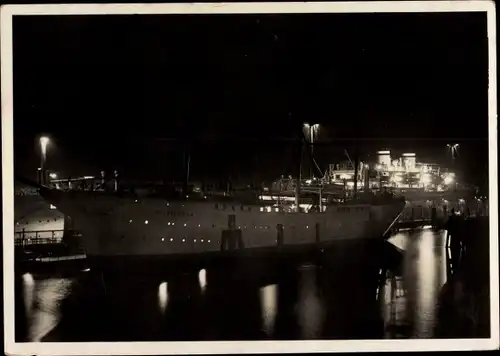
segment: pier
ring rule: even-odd
[[[246,249],[233,210],[228,208],[227,225],[221,233],[219,249],[225,257],[215,264],[211,255],[195,256],[187,262],[174,260],[169,264],[151,259],[140,268],[132,263],[127,269],[119,269],[111,263],[101,270],[90,265],[78,241],[79,233],[70,230],[38,231],[23,231],[15,235],[16,259],[17,288],[29,288],[22,276],[31,275],[36,281],[78,280],[74,296],[69,296],[63,317],[45,337],[46,341],[71,341],[73,337],[64,330],[72,328],[69,318],[82,321],[89,315],[73,314],[84,305],[93,305],[95,298],[105,306],[97,312],[104,315],[119,305],[124,306],[123,295],[152,299],[151,288],[157,288],[161,313],[170,315],[165,300],[175,303],[202,303],[194,308],[203,309],[206,302],[212,310],[202,312],[216,315],[214,320],[227,311],[225,306],[235,307],[235,314],[246,315],[249,304],[254,308],[260,303],[262,312],[269,319],[273,303],[286,310],[292,304],[319,325],[324,322],[324,329],[316,327],[306,333],[315,337],[338,338],[401,338],[466,337],[485,337],[488,323],[488,302],[484,297],[490,293],[487,287],[489,262],[482,257],[488,252],[488,219],[473,211],[465,211],[460,232],[469,242],[457,259],[449,256],[449,249],[445,246],[446,232],[443,228],[449,213],[447,208],[408,204],[398,219],[385,243],[383,239],[337,240],[325,245],[318,224],[308,228],[315,237],[309,245],[287,245],[287,231],[282,224],[266,226],[273,235],[274,245],[257,251]],[[294,333],[287,327],[296,321],[284,323],[276,316],[275,329],[268,325],[269,333],[265,335],[247,325],[239,334],[256,340],[277,336],[288,337]],[[466,310],[454,301],[458,292],[470,303],[481,303],[483,309]],[[235,320],[230,318],[221,334],[203,336],[215,340],[232,331]],[[146,307],[127,303],[125,310],[112,312],[122,313],[135,320],[129,311]],[[89,320],[90,325],[101,325],[103,320]],[[55,291],[51,290],[44,298],[54,298]],[[260,299],[249,301],[249,297],[261,294]],[[367,321],[376,325],[367,332]],[[310,308],[307,303],[314,303],[317,315]],[[425,298],[418,291],[424,288],[427,294]],[[183,329],[193,327],[190,320]],[[253,314],[258,315],[259,309],[251,309]],[[155,335],[161,341],[163,332]],[[278,290],[288,294],[279,296]],[[280,318],[287,312],[279,311]],[[137,329],[128,333],[144,332]],[[345,290],[339,291],[339,286],[345,286]],[[218,322],[212,321],[214,329]]]
[[[487,218],[468,219],[461,233],[472,238],[460,260],[453,265],[449,249],[445,247],[446,231],[436,231],[429,228],[400,232],[391,237],[382,249],[372,245],[370,249],[364,242],[337,245],[333,248],[320,253],[312,262],[262,259],[245,260],[226,270],[219,264],[194,273],[146,274],[140,278],[133,273],[121,275],[122,282],[105,280],[106,294],[99,285],[91,281],[98,278],[82,264],[72,270],[79,281],[63,304],[64,312],[51,331],[42,336],[43,341],[94,341],[105,336],[111,341],[118,340],[101,325],[113,325],[112,330],[124,332],[144,340],[174,340],[180,335],[178,330],[194,330],[191,338],[203,337],[208,340],[217,340],[222,337],[259,339],[276,338],[392,338],[488,337],[489,303],[487,296],[489,291],[488,230]],[[22,283],[40,283],[40,292],[47,303],[57,295],[52,284],[43,285],[38,273],[32,271],[36,281]],[[82,322],[95,326],[90,332],[76,335]],[[176,324],[175,330],[162,323],[151,329],[164,316]],[[197,318],[189,317],[188,307],[196,311]],[[70,268],[76,264],[60,260]],[[264,326],[260,326],[259,317],[262,313]],[[287,313],[293,305],[297,313]],[[140,314],[148,315],[148,325]],[[238,322],[232,315],[237,315],[244,322]],[[129,323],[118,323],[125,316]],[[43,274],[48,275],[49,268],[45,268]],[[299,320],[292,319],[292,315],[298,315]],[[380,260],[383,267],[379,274]],[[471,305],[481,306],[474,310]]]

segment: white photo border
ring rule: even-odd
[[[3,5],[0,14],[2,134],[2,160],[4,276],[4,329],[6,354],[47,355],[97,355],[112,354],[135,355],[174,354],[268,353],[341,352],[418,351],[492,350],[499,347],[498,239],[497,105],[496,68],[496,20],[494,1],[407,1],[329,2],[235,3],[121,4],[58,4],[36,5]],[[489,119],[489,180],[490,262],[491,339],[481,339],[365,340],[263,341],[211,342],[111,342],[61,343],[40,342],[36,343],[16,343],[14,335],[14,239],[13,213],[14,201],[13,151],[13,86],[12,19],[14,15],[99,15],[142,14],[219,14],[268,13],[407,13],[412,12],[487,12],[489,67],[488,115]]]

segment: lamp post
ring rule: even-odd
[[[50,140],[48,137],[44,136],[42,136],[39,141],[40,145],[41,159],[41,168],[43,171],[45,162],[46,159],[47,147],[50,142]]]
[[[50,139],[46,136],[42,136],[39,140],[40,148],[40,166],[39,170],[40,174],[40,184],[44,184],[45,168],[46,155],[47,151],[47,147],[50,143]]]
[[[447,147],[450,152],[452,160],[452,163],[456,162],[455,161],[456,156],[458,152],[459,144],[455,143],[457,144],[447,144]]]
[[[311,145],[311,156],[313,155],[314,147],[314,142],[317,137],[319,133],[320,125],[318,124],[314,124],[310,125],[309,123],[304,123],[303,128],[304,128],[304,132],[306,136],[309,140]],[[311,166],[311,170],[310,174],[312,179],[313,174],[312,173],[312,164]]]

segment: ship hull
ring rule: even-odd
[[[164,199],[137,199],[98,194],[45,192],[46,199],[50,201],[65,213],[72,217],[76,227],[82,234],[83,242],[89,261],[131,261],[143,259],[156,260],[189,260],[208,261],[234,255],[226,250],[238,250],[239,255],[266,254],[270,251],[303,249],[308,247],[326,245],[334,241],[382,237],[403,210],[404,202],[395,202],[377,205],[369,205],[365,204],[332,206],[322,213],[291,213],[268,211],[259,206],[206,202],[169,202]]]

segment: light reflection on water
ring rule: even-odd
[[[198,279],[201,291],[204,292],[206,288],[207,283],[206,276],[206,271],[205,269],[201,269],[198,274]]]
[[[367,306],[372,298],[376,303],[376,285],[372,291],[359,285],[367,282],[368,261],[361,257],[352,264],[353,257],[337,255],[330,259],[341,259],[342,263],[322,272],[317,264],[298,265],[284,277],[279,275],[274,282],[252,286],[246,284],[243,291],[235,292],[242,285],[232,285],[230,280],[219,285],[212,285],[210,277],[211,270],[203,269],[189,276],[179,275],[175,281],[165,279],[150,283],[135,283],[132,275],[127,281],[128,285],[122,292],[112,293],[112,297],[84,295],[91,290],[94,295],[100,286],[96,283],[72,293],[74,280],[61,278],[37,279],[28,274],[23,276],[23,294],[28,326],[28,340],[35,341],[43,339],[53,341],[71,341],[72,335],[78,334],[82,341],[116,340],[133,341],[138,330],[145,335],[155,334],[155,340],[173,340],[181,333],[196,327],[196,335],[192,335],[191,339],[225,339],[223,331],[218,331],[219,319],[227,319],[230,324],[227,329],[242,329],[244,334],[251,326],[237,325],[240,319],[252,324],[251,313],[260,313],[261,325],[257,327],[264,335],[249,338],[274,338],[297,339],[336,338],[334,334],[357,310],[361,310],[354,321],[349,321],[349,332],[342,331],[341,338],[357,338],[356,329],[369,328],[378,311]],[[404,337],[423,338],[432,337],[436,316],[437,293],[446,281],[446,264],[444,256],[444,235],[430,230],[399,233],[389,240],[406,254],[401,271],[393,271],[379,291],[379,318],[383,319],[386,330],[386,337]],[[61,304],[69,295],[78,301],[61,311]],[[102,336],[95,326],[101,324],[110,326],[101,328],[108,332],[115,330],[117,334]],[[75,310],[81,305],[86,307],[85,322]],[[122,336],[117,336],[124,327],[131,327]],[[77,277],[77,281],[91,274],[87,272]],[[374,279],[380,267],[372,268]],[[114,321],[115,314],[125,315]],[[297,332],[292,330],[292,325],[297,325]],[[227,318],[221,314],[234,314]],[[399,327],[397,331],[391,330],[395,326]],[[59,328],[54,328],[63,320]],[[269,267],[269,273],[275,271]],[[345,267],[346,260],[350,267]]]
[[[55,278],[40,280],[35,280],[31,273],[27,273],[22,276],[24,295],[26,318],[29,326],[27,332],[29,341],[37,342],[58,324],[61,316],[60,309],[61,303],[71,292],[73,280],[65,278]]]
[[[323,313],[324,307],[322,304],[317,287],[316,278],[316,266],[304,266],[299,269],[299,296],[296,310],[298,314],[298,320],[301,327],[301,339],[312,339],[316,338],[320,335],[323,324]]]
[[[266,335],[271,336],[273,335],[275,322],[277,311],[277,298],[278,288],[276,284],[261,287],[260,292],[260,299],[262,318],[262,328]]]
[[[168,302],[168,286],[167,282],[161,282],[158,288],[158,303],[160,311],[163,315],[165,313]]]
[[[404,267],[401,275],[396,278],[397,282],[393,281],[386,284],[386,305],[385,312],[387,324],[394,324],[396,318],[399,326],[403,325],[407,327],[407,337],[414,338],[432,338],[437,321],[437,301],[440,291],[447,279],[446,274],[447,268],[445,254],[445,232],[437,232],[427,228],[422,230],[402,232],[395,235],[389,241],[399,248],[405,251]]]
[[[423,338],[427,338],[432,337],[432,333],[435,325],[436,303],[437,291],[435,280],[436,280],[436,265],[434,249],[434,241],[435,237],[430,230],[426,230],[420,237],[420,243],[417,263],[418,269],[416,285],[417,284],[418,297],[416,299],[416,316],[417,314],[415,333],[414,337]]]

